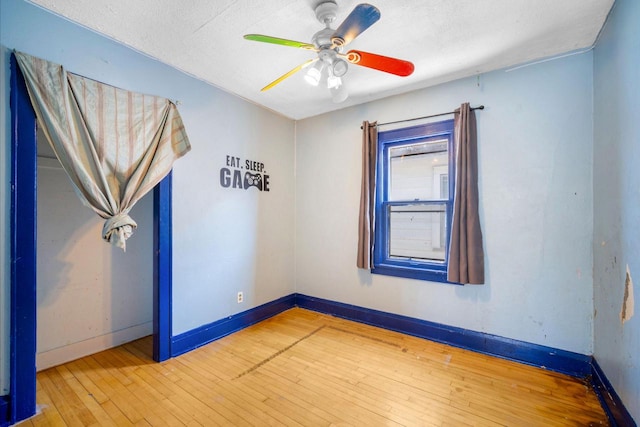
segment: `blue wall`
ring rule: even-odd
[[[594,356],[635,420],[640,422],[640,314],[635,306],[635,316],[623,324],[620,317],[628,268],[632,280],[640,281],[640,52],[640,4],[637,0],[617,0],[595,48],[594,57],[594,234],[593,242],[594,264]],[[635,285],[635,299],[640,298],[640,288]]]
[[[639,315],[621,325],[620,318],[627,264],[633,278],[640,270],[640,125],[639,40],[640,4],[635,0],[618,0],[595,51],[505,72],[500,70],[293,123],[21,0],[0,0],[0,76],[0,296],[0,388],[6,393],[8,285],[7,171],[8,161],[8,49],[16,49],[66,65],[73,72],[131,90],[164,96],[178,101],[194,150],[175,165],[174,176],[174,334],[183,333],[296,291],[306,294],[586,354],[593,353],[634,417],[640,420],[640,334]],[[397,278],[373,277],[355,269],[355,239],[360,168],[360,121],[369,120],[387,121],[451,110],[466,101],[488,107],[478,115],[482,210],[487,266],[487,285],[476,287],[459,287]],[[262,161],[271,171],[271,192],[258,194],[221,188],[218,175],[227,155]],[[245,304],[235,304],[236,291],[245,291]]]
[[[192,151],[175,163],[173,177],[173,335],[179,334],[290,294],[294,292],[293,272],[294,152],[294,122],[243,100],[35,6],[21,0],[0,0],[0,44],[3,48],[0,75],[2,91],[0,101],[0,150],[2,197],[0,208],[2,222],[0,280],[0,327],[0,394],[7,393],[8,325],[4,318],[8,312],[8,254],[3,251],[9,244],[8,221],[8,182],[3,175],[8,171],[9,135],[9,116],[7,84],[10,48],[63,64],[69,71],[129,90],[161,96],[176,100],[192,145]],[[220,169],[226,166],[226,155],[263,162],[270,177],[270,192],[261,192],[251,187],[246,190],[224,188],[220,183]],[[237,291],[244,291],[244,303],[236,304]],[[152,224],[139,222],[137,226],[151,228]]]
[[[296,286],[299,293],[584,354],[592,353],[593,298],[592,289],[592,53],[587,52],[507,71],[500,70],[377,101],[300,121],[297,126],[296,266]],[[473,106],[484,104],[485,110],[476,112],[478,131],[480,212],[485,244],[486,284],[481,286],[459,286],[378,275],[356,269],[357,228],[361,171],[361,122],[365,120],[385,122],[451,111],[467,100]]]

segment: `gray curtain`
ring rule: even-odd
[[[468,284],[484,284],[484,263],[483,242],[478,210],[478,197],[477,136],[475,114],[467,102],[455,111],[454,128],[456,144],[456,171],[455,190],[448,263],[447,281]]]
[[[377,161],[377,146],[378,138],[376,122],[372,123],[365,121],[362,125],[363,132],[362,143],[362,174],[361,191],[359,215],[358,236],[357,267],[361,269],[371,269],[373,266],[373,246],[375,219],[375,196]]]
[[[128,214],[135,203],[149,191],[170,172],[173,162],[191,149],[180,115],[175,105],[167,99],[130,92],[67,72],[62,66],[19,52],[14,52],[26,82],[28,92],[40,126],[72,183],[80,200],[105,220],[102,235],[103,239],[125,250],[125,240],[130,237],[137,225]]]

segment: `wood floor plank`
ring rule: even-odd
[[[115,403],[111,400],[107,400],[100,404],[103,410],[105,411],[118,427],[123,426],[133,426],[134,424],[126,416]]]
[[[177,387],[175,380],[167,378],[167,373],[172,372],[161,365],[157,363],[154,369],[138,369],[131,373],[140,379],[138,380],[145,383],[146,387],[150,387],[157,391],[169,402],[171,406],[177,406],[175,410],[185,424],[196,423],[202,425],[225,425],[220,416],[216,412],[211,410],[205,406],[191,394],[180,387]],[[136,363],[139,359],[135,356],[127,351],[119,352],[119,357],[131,364]]]
[[[345,424],[349,414],[343,414],[331,407],[322,405],[318,405],[318,396],[316,391],[307,389],[301,386],[297,383],[288,381],[278,374],[274,376],[264,369],[251,374],[251,379],[258,381],[278,394],[279,398],[283,398],[306,411],[319,419],[327,421],[327,425],[338,425]],[[314,425],[321,425],[326,424],[320,421],[319,424],[311,424]]]
[[[67,366],[63,365],[51,369],[51,373],[59,374],[61,379],[72,389],[78,399],[93,416],[95,418],[97,425],[104,426],[118,426],[100,404],[82,385],[68,368]]]
[[[98,387],[108,396],[110,401],[114,404],[131,423],[135,424],[145,419],[146,412],[143,405],[136,396],[130,393],[123,385],[118,382],[116,378],[110,375],[110,371],[104,368],[95,360],[94,355],[83,358],[82,362],[86,364],[87,368],[87,374]]]
[[[312,405],[300,404],[300,400],[292,398],[290,389],[284,390],[279,387],[274,387],[274,382],[270,380],[264,381],[260,376],[252,375],[242,379],[243,383],[248,387],[263,391],[269,395],[263,403],[274,409],[287,414],[298,423],[306,426],[311,425],[324,425],[341,421],[339,418],[333,417],[321,411],[316,410]]]
[[[164,396],[142,381],[137,380],[132,367],[122,363],[118,356],[117,352],[109,353],[101,352],[92,356],[115,380],[111,385],[117,390],[124,390],[128,391],[130,396],[135,396],[136,400],[142,409],[144,407],[144,418],[153,425],[161,424],[171,426],[182,426],[185,424],[179,420],[177,415],[167,409]]]
[[[227,399],[224,396],[217,387],[217,383],[200,379],[197,371],[193,371],[188,365],[183,365],[178,369],[178,373],[181,378],[176,385],[186,390],[204,405],[219,414],[225,421],[227,425],[242,426],[249,426],[251,419],[247,420],[243,413],[243,409]]]
[[[68,425],[73,426],[77,426],[98,425],[97,421],[93,415],[80,400],[67,383],[60,376],[54,368],[43,371],[40,379],[43,388],[47,393],[56,409]]]
[[[292,309],[176,358],[160,363],[153,362],[150,357],[152,340],[148,337],[37,373],[37,402],[42,405],[42,412],[21,425],[28,426],[263,426],[345,426],[349,425],[428,426],[553,426],[608,425],[607,419],[593,390],[583,381],[560,374],[382,329],[297,308]]]

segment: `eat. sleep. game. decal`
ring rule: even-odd
[[[238,157],[226,155],[226,167],[220,168],[220,183],[222,187],[227,188],[248,189],[252,187],[260,191],[269,191],[269,176],[266,172],[264,163],[247,159],[244,162]]]

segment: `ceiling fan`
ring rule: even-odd
[[[301,70],[309,67],[304,79],[310,84],[316,86],[325,81],[335,103],[343,102],[349,95],[341,78],[347,73],[349,63],[377,70],[404,77],[411,75],[414,70],[414,65],[408,61],[353,49],[343,54],[343,49],[360,34],[380,19],[380,11],[374,6],[366,3],[358,4],[337,29],[332,29],[331,25],[336,18],[337,4],[335,0],[329,0],[319,3],[315,8],[315,16],[325,27],[314,35],[311,43],[307,43],[258,34],[248,34],[243,37],[249,40],[298,48],[317,52],[317,58],[310,59],[281,76],[261,89],[261,91],[269,90],[284,80]]]

